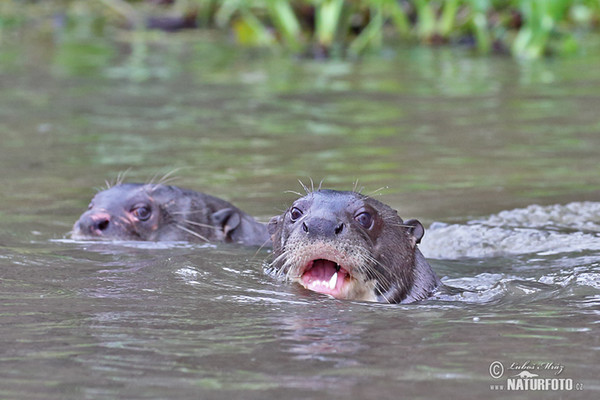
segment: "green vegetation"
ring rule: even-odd
[[[385,43],[391,45],[404,42],[432,45],[452,44],[467,46],[480,53],[503,52],[512,54],[516,58],[533,59],[548,55],[560,55],[576,52],[581,46],[587,33],[598,30],[600,18],[600,0],[357,0],[75,0],[65,1],[4,0],[0,6],[0,36],[8,30],[24,26],[35,30],[40,24],[40,17],[45,11],[56,19],[59,12],[72,24],[93,20],[102,22],[103,26],[121,29],[158,29],[172,31],[187,28],[209,29],[229,32],[240,45],[275,48],[299,54],[320,57],[354,57],[366,52],[380,50]]]

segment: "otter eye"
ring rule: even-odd
[[[139,206],[132,209],[131,212],[137,219],[141,221],[145,221],[149,219],[151,214],[151,209],[148,207],[144,205],[140,206]]]
[[[291,221],[294,222],[298,220],[298,219],[302,217],[303,213],[301,210],[295,207],[291,209],[290,215]]]
[[[88,206],[88,210],[91,210],[93,207],[93,203],[90,202]]]
[[[373,219],[370,213],[368,212],[361,212],[360,214],[356,215],[354,219],[362,226],[367,229],[371,228],[373,224]]]

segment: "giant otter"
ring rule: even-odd
[[[182,241],[231,242],[254,246],[271,245],[266,226],[226,201],[206,194],[163,184],[122,183],[97,193],[91,202],[87,211],[83,213],[73,227],[72,238],[79,239],[135,240],[151,241]]]
[[[424,234],[424,228],[418,220],[403,221],[392,208],[372,198],[355,192],[327,190],[316,190],[295,201],[291,207],[280,216],[273,217],[269,223],[268,228],[273,244],[274,259],[267,271],[272,274],[298,283],[310,290],[330,295],[336,298],[391,303],[408,303],[429,297],[441,283],[417,246]]]

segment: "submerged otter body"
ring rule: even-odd
[[[231,242],[254,246],[268,245],[270,241],[266,226],[226,201],[209,195],[173,186],[158,184],[125,183],[117,185],[96,194],[88,208],[74,225],[72,235],[74,239],[136,240],[149,241],[191,241],[214,242]]]
[[[272,218],[268,226],[273,244],[274,259],[269,270],[275,275],[296,282],[308,289],[330,295],[336,298],[391,303],[407,303],[424,299],[430,296],[441,283],[417,246],[424,233],[423,225],[417,220],[403,221],[392,208],[376,200],[358,193],[329,190],[318,190],[298,199],[283,215]]]

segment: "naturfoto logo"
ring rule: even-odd
[[[502,390],[511,391],[562,391],[583,390],[583,384],[578,382],[574,382],[572,378],[559,377],[565,368],[562,364],[551,362],[545,362],[535,363],[528,361],[523,363],[513,362],[506,369],[502,362],[498,361],[493,361],[489,367],[489,372],[491,377],[496,380],[500,380],[504,377],[506,372],[506,380],[496,383],[490,385],[490,389],[496,391]]]

